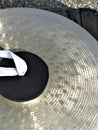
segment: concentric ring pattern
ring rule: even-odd
[[[47,64],[49,68],[49,80],[45,90],[40,96],[33,100],[27,102],[23,102],[19,103],[17,102],[11,101],[1,96],[0,97],[0,130],[97,130],[98,128],[98,44],[96,40],[82,28],[68,19],[53,13],[45,11],[34,9],[9,9],[0,11],[0,45],[6,49],[13,49],[13,48],[26,50],[36,54],[42,58]]]

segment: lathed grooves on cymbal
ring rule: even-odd
[[[66,130],[98,130],[98,50],[98,44],[96,40],[82,28],[68,19],[53,13],[45,11],[34,9],[9,9],[7,10],[2,10],[0,13],[0,45],[6,49],[25,49],[41,57],[47,64],[49,68],[49,80],[45,90],[40,96],[33,100],[25,102],[17,103],[19,102],[14,102],[5,98],[0,95],[0,130]]]

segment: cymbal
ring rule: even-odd
[[[83,1],[81,0],[71,1],[59,0],[59,1],[65,5],[66,5],[73,8],[88,8],[93,9],[98,11],[98,2],[95,0],[87,0]]]
[[[3,48],[8,49],[21,49],[26,50],[35,54],[39,56],[47,63],[49,70],[49,79],[46,87],[42,94],[36,98],[32,100],[23,102],[17,102],[10,100],[6,98],[1,95],[0,98],[0,130],[66,130],[98,130],[98,42],[86,31],[78,25],[70,20],[54,13],[37,9],[27,9],[19,8],[17,9],[6,9],[0,11],[0,44]]]

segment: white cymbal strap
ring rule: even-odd
[[[17,68],[11,67],[6,68],[8,67],[0,67],[0,77],[3,76],[1,77],[8,76],[16,76],[16,75],[20,76],[24,76],[27,71],[27,65],[25,61],[21,58],[12,52],[7,50],[0,50],[0,57],[3,58],[13,59],[13,60],[15,64],[15,67]]]

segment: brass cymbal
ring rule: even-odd
[[[7,99],[0,95],[0,130],[97,130],[98,128],[98,43],[93,37],[77,24],[68,19],[51,12],[41,10],[33,9],[17,9],[8,9],[0,11],[0,44],[3,48],[7,49],[11,49],[15,48],[24,49],[33,53],[41,57],[47,64],[49,68],[49,80],[45,90],[40,96],[32,100],[24,102],[15,102]]]
[[[81,0],[77,0],[73,1],[74,0],[69,1],[69,0],[68,1],[64,0],[58,0],[65,5],[66,5],[73,8],[88,8],[93,9],[98,11],[98,1],[96,0],[84,0],[86,1]]]

